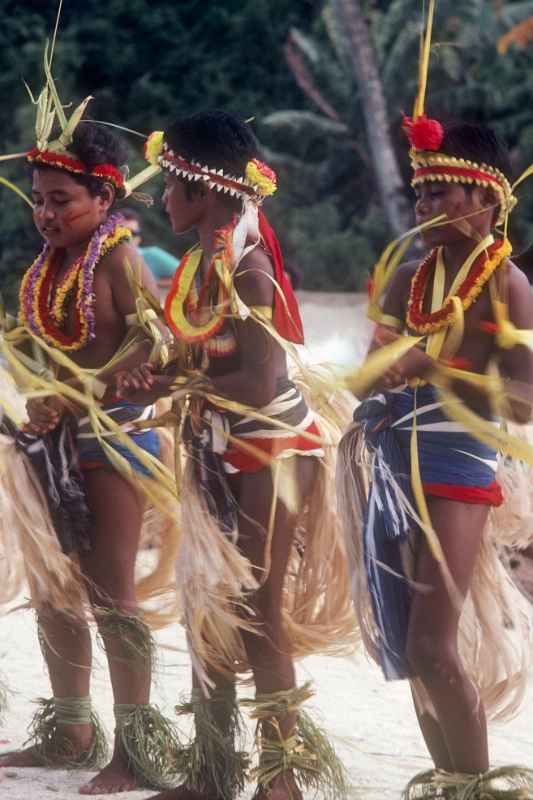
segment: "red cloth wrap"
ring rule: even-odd
[[[261,438],[248,437],[242,439],[244,445],[249,445],[261,451],[269,460],[273,460],[286,450],[293,450],[304,455],[321,447],[316,441],[311,440],[305,435],[296,433],[292,435],[288,433],[286,437]],[[254,473],[264,469],[267,464],[252,453],[239,447],[238,441],[235,441],[230,448],[224,453],[223,460],[241,473]],[[319,437],[320,431],[314,419],[303,433]]]
[[[430,483],[423,482],[423,488],[426,495],[439,497],[460,502],[479,505],[500,506],[504,499],[500,484],[496,480],[485,487],[470,487],[450,484]]]
[[[259,231],[265,245],[272,259],[276,284],[274,297],[273,320],[273,325],[282,338],[296,344],[304,344],[303,328],[298,303],[288,276],[284,268],[283,258],[277,237],[267,220],[264,214],[260,209],[259,214]],[[280,289],[284,297],[280,296]]]

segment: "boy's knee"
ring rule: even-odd
[[[135,582],[130,570],[125,570],[120,564],[116,564],[112,561],[100,570],[95,570],[84,568],[84,572],[92,606],[101,606],[107,608],[115,608],[119,610],[125,610],[135,603]]]
[[[433,633],[422,633],[422,634],[410,636],[407,645],[407,657],[409,664],[415,675],[425,681],[445,680],[450,683],[456,682],[461,673],[461,665],[456,645],[445,637],[440,636]]]

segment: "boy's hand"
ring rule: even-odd
[[[153,386],[154,378],[151,365],[147,363],[132,370],[122,370],[116,373],[111,380],[108,386],[110,391],[119,399],[128,398],[132,395],[140,391],[149,392]]]
[[[56,428],[62,416],[68,408],[64,400],[58,396],[40,398],[30,398],[26,404],[26,408],[30,422],[25,426],[25,430],[38,436],[48,433]]]
[[[395,365],[396,369],[400,372],[404,380],[404,382],[416,377],[423,378],[431,368],[433,364],[433,359],[417,346],[413,346]]]
[[[393,389],[405,383],[415,377],[423,377],[432,366],[433,360],[422,350],[419,347],[415,346],[384,372],[380,382],[386,389]],[[385,346],[395,341],[399,338],[399,334],[384,326],[378,326],[375,332],[374,339],[379,346]]]
[[[148,405],[163,397],[167,397],[172,394],[172,387],[175,381],[175,375],[153,374],[151,364],[144,364],[132,370],[123,370],[116,373],[108,384],[106,395],[115,400],[123,400],[144,405]]]

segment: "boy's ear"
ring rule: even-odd
[[[115,200],[116,194],[115,189],[113,185],[109,183],[105,183],[102,189],[100,196],[102,206],[106,209],[110,208]]]

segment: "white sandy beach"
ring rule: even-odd
[[[378,669],[359,654],[350,659],[308,658],[298,666],[299,681],[313,680],[319,692],[311,704],[333,736],[339,751],[348,769],[351,785],[350,798],[369,800],[399,800],[401,791],[408,779],[416,772],[431,767],[417,728],[407,685],[403,682],[385,684]],[[25,728],[33,711],[31,699],[49,695],[47,678],[36,638],[33,613],[19,612],[0,621],[0,667],[10,686],[9,709],[0,733],[2,750],[21,746],[25,737]],[[80,797],[76,788],[90,777],[89,773],[57,771],[41,769],[10,769],[0,785],[0,799],[5,800],[43,800],[55,798],[74,800]],[[492,761],[495,766],[513,763],[533,764],[533,689],[520,715],[507,725],[493,725],[490,729]],[[167,715],[172,715],[173,706],[181,694],[187,691],[189,680],[188,660],[185,653],[162,650],[153,699]],[[93,701],[104,719],[108,732],[112,731],[112,699],[101,650],[96,650],[98,663],[93,682]],[[157,641],[184,647],[182,631],[176,628],[162,632]],[[150,790],[122,794],[123,798],[147,798],[154,794]],[[247,800],[253,795],[251,790],[242,797]]]
[[[352,787],[350,797],[368,800],[399,800],[402,788],[413,774],[430,766],[414,717],[408,688],[405,683],[386,684],[377,669],[360,652],[349,659],[309,658],[298,665],[299,681],[313,680],[319,692],[311,703],[334,738],[348,771]],[[49,695],[48,681],[36,637],[33,613],[20,611],[0,620],[0,671],[10,687],[9,707],[0,730],[0,751],[19,747],[25,739],[25,730],[33,711],[31,699]],[[368,329],[362,318],[363,297],[346,295],[319,295],[303,292],[301,296],[310,349],[314,360],[332,358],[342,364],[357,363],[363,355],[368,337]],[[0,800],[44,800],[57,797],[66,800],[78,798],[77,787],[89,777],[89,773],[64,771],[9,769],[0,783]],[[189,668],[182,631],[176,627],[161,632],[157,638],[160,643],[181,647],[179,651],[163,649],[152,698],[170,717],[176,701],[189,687]],[[522,713],[509,724],[490,728],[492,762],[494,766],[517,763],[533,766],[533,691],[529,691]],[[98,663],[94,673],[93,700],[108,729],[112,731],[112,697],[101,651],[95,650]],[[154,791],[124,793],[123,798],[148,798]],[[253,790],[251,786],[244,798],[250,798]]]

